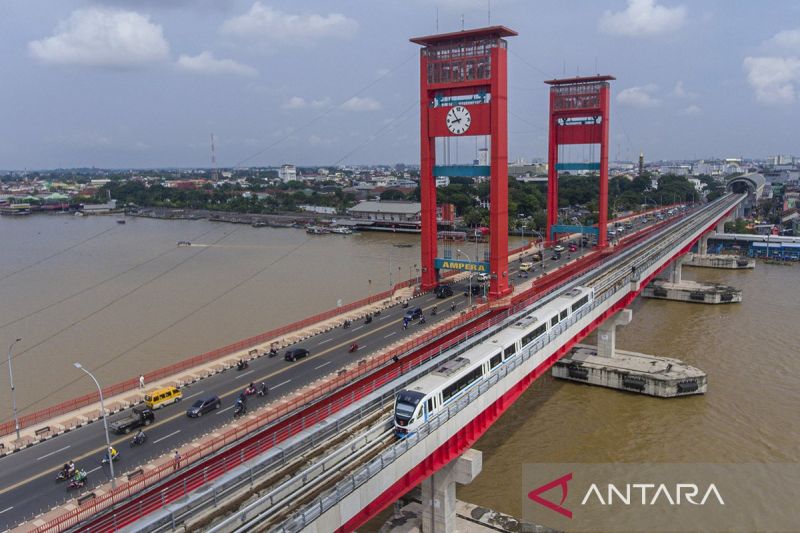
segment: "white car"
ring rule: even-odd
[[[478,282],[485,282],[490,280],[490,275],[487,273],[479,273],[476,278]]]
[[[563,252],[565,251],[565,247],[559,244],[555,246],[554,246],[553,250],[556,252]]]

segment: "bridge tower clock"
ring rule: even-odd
[[[490,273],[489,298],[499,298],[511,292],[508,276],[508,219],[507,58],[507,41],[503,38],[518,35],[502,25],[482,28],[413,38],[411,42],[421,45],[420,72],[421,160],[420,164],[422,289],[427,291],[438,284],[438,272],[445,260],[438,258],[436,194],[435,178],[442,176],[488,176],[490,180],[490,239],[488,264],[479,260],[463,262],[468,268]],[[437,139],[486,135],[490,140],[489,161],[476,160],[474,165],[449,165],[445,158],[437,161]]]

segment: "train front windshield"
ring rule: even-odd
[[[395,413],[395,419],[397,424],[401,426],[406,426],[413,415],[418,405],[424,396],[421,392],[411,391],[404,390],[399,393],[396,398]]]

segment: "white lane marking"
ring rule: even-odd
[[[389,319],[387,318],[392,318],[391,316],[387,315],[386,316],[382,316],[380,319],[380,320]]]
[[[177,430],[165,436],[155,440],[154,442],[153,440],[153,444],[157,444],[157,443],[167,439],[168,438],[173,436],[176,435],[181,432],[181,430]]]
[[[87,475],[92,473],[96,471],[101,469],[103,467],[97,467],[88,471],[87,470]]]
[[[184,400],[188,399],[193,397],[204,393],[204,391],[199,391],[191,395],[184,398]]]
[[[396,334],[398,332],[394,332],[390,333],[383,338],[387,338],[391,336]]]
[[[217,411],[217,414],[222,414],[222,413],[231,409],[236,405],[232,405],[228,407]]]
[[[254,372],[254,370],[249,370],[251,371],[248,371],[235,377],[235,379],[239,379],[240,378],[248,375]]]
[[[361,325],[363,326],[360,326],[356,328],[353,329],[353,331],[358,331],[358,330],[363,328],[365,326]]]
[[[330,339],[329,339],[322,341],[319,343],[317,344],[320,345],[333,341],[331,340],[335,340],[332,338]]]
[[[331,363],[328,361],[316,367],[315,368],[315,369],[319,369]]]
[[[291,380],[287,380],[277,385],[275,385],[271,387],[273,390],[277,388],[286,384],[290,383]]]
[[[51,456],[66,450],[72,446],[68,445],[64,447],[44,455],[36,459],[37,461]]]
[[[0,514],[2,514],[13,509],[15,507],[11,506],[7,508],[1,511],[0,510]]]

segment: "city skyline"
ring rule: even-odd
[[[795,154],[791,125],[798,116],[796,86],[800,81],[800,30],[789,22],[800,8],[783,2],[731,7],[720,0],[693,2],[638,0],[586,3],[578,9],[553,3],[538,5],[538,13],[522,0],[495,0],[490,3],[482,0],[439,0],[387,1],[368,13],[364,1],[302,2],[237,0],[225,3],[202,1],[71,0],[66,2],[6,2],[0,61],[15,80],[0,89],[7,106],[0,127],[0,168],[12,170],[83,167],[116,168],[211,167],[210,135],[215,134],[217,166],[338,165],[416,163],[419,157],[418,47],[407,40],[415,35],[458,30],[464,28],[501,24],[520,32],[509,40],[509,159],[545,157],[547,140],[547,78],[609,72],[618,78],[612,85],[610,159],[635,160],[642,150],[650,161]]]

